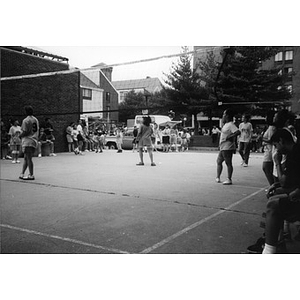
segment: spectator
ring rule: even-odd
[[[117,128],[116,133],[116,139],[117,149],[118,149],[117,153],[122,153],[122,148],[123,138],[123,134],[121,129],[119,128]]]
[[[137,126],[134,126],[133,132],[133,136],[134,138],[132,143],[133,145],[133,152],[137,149],[137,145],[136,138],[138,133],[138,129]]]
[[[242,117],[242,122],[239,126],[239,130],[241,133],[239,137],[239,153],[242,159],[241,165],[245,167],[248,167],[249,158],[250,154],[251,146],[251,139],[253,131],[252,125],[249,121],[251,117],[245,114]]]
[[[21,128],[19,125],[19,124],[18,120],[15,120],[10,128],[9,133],[8,133],[10,137],[10,145],[12,156],[12,163],[20,163],[19,159],[18,161],[21,145],[21,141],[20,136],[21,132]]]
[[[229,109],[224,111],[222,119],[224,125],[221,130],[220,142],[219,147],[220,149],[217,160],[217,175],[216,182],[219,183],[222,181],[220,179],[223,168],[223,162],[225,161],[227,168],[227,172],[228,176],[227,180],[222,183],[225,185],[232,185],[232,176],[233,172],[232,157],[236,150],[235,139],[240,133],[239,129],[234,125],[233,121],[234,113]]]
[[[78,141],[78,133],[77,126],[74,122],[72,133],[73,142],[74,146],[74,151],[75,155],[81,154],[79,150]]]
[[[56,154],[54,154],[54,141],[53,143],[54,136],[50,134],[51,135],[46,135],[45,130],[44,128],[41,128],[38,142],[38,157],[41,157],[42,155],[42,148],[46,146],[47,145],[49,145],[50,155],[51,156],[56,156]],[[52,131],[47,131],[50,132]]]
[[[153,126],[153,134],[152,141],[153,147],[153,151],[157,151],[158,141],[162,142],[161,141],[159,127],[157,123],[154,123]]]
[[[279,111],[274,114],[273,123],[274,127],[275,127],[274,131],[285,128],[285,130],[289,131],[296,144],[296,139],[289,130],[288,126],[294,122],[295,117],[292,113],[284,109]],[[258,239],[255,244],[248,247],[247,250],[250,253],[262,253],[263,248],[265,243],[265,237],[264,235]],[[289,238],[290,234],[289,223],[286,221],[284,221],[283,232],[282,230],[282,235]],[[272,158],[273,166],[277,164],[274,159],[278,154],[277,153],[278,151],[274,144],[272,147]],[[277,168],[273,168],[272,172],[273,174],[274,181],[273,185],[278,184],[278,180]],[[286,155],[282,155],[282,159],[281,162],[283,168],[286,160]],[[265,228],[265,223],[263,220],[261,223],[261,227]],[[265,217],[265,213],[263,213],[264,219]],[[272,139],[270,138],[271,143]]]
[[[213,126],[212,131],[212,143],[215,144],[217,143],[220,132],[220,130],[215,126]]]
[[[82,128],[83,123],[82,120],[79,120],[78,122],[77,129],[77,133],[78,149],[77,154],[83,155],[82,154],[84,142],[84,138],[83,127]]]
[[[295,143],[294,138],[288,130],[283,128],[284,129],[277,129],[271,139],[277,150],[274,160],[276,166],[279,182],[279,184],[275,184],[270,187],[267,195],[269,199],[267,206],[266,221],[266,227],[265,231],[266,241],[263,254],[271,254],[276,253],[279,233],[283,226],[285,220],[291,222],[300,221],[300,145]],[[283,167],[281,161],[282,155],[286,155],[285,169]]]
[[[45,129],[46,139],[46,144],[48,144],[50,148],[50,156],[56,156],[56,154],[54,152],[54,144],[55,138],[53,134],[53,129],[48,129],[48,134],[47,134]]]
[[[153,160],[153,148],[151,138],[153,131],[152,127],[150,126],[151,120],[152,119],[148,116],[143,117],[142,125],[140,126],[137,138],[138,145],[139,149],[139,153],[140,161],[137,165],[139,166],[143,166],[144,165],[143,156],[143,148],[146,147],[148,151],[149,157],[151,161],[151,166],[156,166],[156,165]]]
[[[163,148],[163,152],[168,152],[170,148],[170,128],[167,124],[162,132],[162,138]]]
[[[180,132],[182,131],[178,132],[177,141],[177,148],[180,153],[182,150],[182,132]]]
[[[188,150],[188,145],[190,136],[185,128],[184,130],[183,128],[182,136],[181,134],[182,144],[182,151],[184,151]]]
[[[33,108],[30,106],[26,106],[25,109],[27,116],[22,122],[20,138],[22,139],[22,148],[24,155],[24,161],[22,169],[22,173],[20,174],[19,178],[25,180],[35,180],[34,173],[34,165],[32,160],[35,150],[38,146],[38,142],[39,124],[38,120],[33,115]],[[29,168],[29,175],[26,177],[24,177],[27,167]]]
[[[48,116],[46,119],[45,117],[45,122],[43,126],[44,130],[45,130],[45,134],[47,135],[51,134],[52,131],[53,133],[53,127],[50,121],[50,119]]]
[[[173,128],[170,129],[170,142],[171,150],[174,151],[178,152],[177,141],[178,130],[173,127]]]
[[[74,122],[71,122],[67,128],[66,129],[66,136],[68,144],[68,150],[69,152],[73,152],[74,150],[74,143],[72,135],[73,128],[74,126]]]
[[[7,128],[3,121],[1,119],[1,159],[12,159],[12,157],[8,154],[10,154],[9,151],[10,151],[9,148],[10,137],[8,133]]]
[[[275,131],[275,127],[273,124],[274,113],[273,111],[268,114],[266,118],[266,122],[268,126],[267,130],[263,133],[262,141],[264,149],[264,155],[262,167],[264,173],[267,179],[270,186],[274,183],[274,181],[273,170],[274,166],[272,158],[272,151],[273,147],[271,143],[271,138]]]

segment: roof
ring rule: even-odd
[[[93,89],[100,89],[100,87],[91,80],[85,75],[81,72],[80,73],[80,86]]]
[[[118,91],[123,90],[125,90],[146,89],[148,92],[153,93],[160,91],[163,87],[161,81],[157,78],[152,78],[148,77],[144,79],[122,80],[124,81],[113,81],[112,83],[113,85]]]
[[[24,53],[29,54],[43,58],[46,58],[60,62],[67,62],[68,64],[68,58],[61,56],[57,55],[47,52],[40,48],[31,46],[23,47],[25,46],[7,46],[3,47],[6,48],[20,52]]]

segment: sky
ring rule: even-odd
[[[182,46],[42,46],[36,45],[34,46],[47,52],[69,58],[69,67],[76,67],[82,69],[89,68],[100,63],[104,63],[108,65],[125,63],[171,55],[182,53]],[[179,58],[177,57],[173,57],[171,58],[163,58],[153,61],[113,67],[112,80],[114,81],[121,80],[146,78],[148,76],[153,77],[157,77],[162,80],[165,78],[164,73],[170,73],[172,63],[177,63]],[[193,46],[189,46],[189,50],[193,50]]]

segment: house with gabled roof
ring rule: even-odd
[[[80,79],[81,97],[82,101],[81,102],[82,107],[81,111],[83,111],[85,116],[90,117],[96,117],[103,118],[103,94],[104,90],[100,88],[97,84],[88,78],[84,73],[80,72]]]
[[[130,91],[134,91],[137,93],[141,92],[142,93],[146,95],[152,94],[160,91],[164,88],[159,78],[155,78],[147,77],[148,78],[140,79],[125,80],[119,81],[113,81],[112,83],[116,89],[118,91],[120,96],[119,99],[120,102],[124,101],[124,100],[126,96]]]

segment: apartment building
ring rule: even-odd
[[[277,54],[266,61],[263,61],[261,67],[264,69],[279,68],[281,73],[288,75],[285,84],[292,93],[291,104],[290,108],[295,114],[300,115],[300,46],[282,46]],[[205,46],[194,46],[195,54],[193,64],[194,62],[194,68],[196,68],[196,64],[198,60],[205,60],[207,55],[208,51],[213,51],[217,61],[221,62],[222,60],[221,52],[224,46],[217,47]]]

